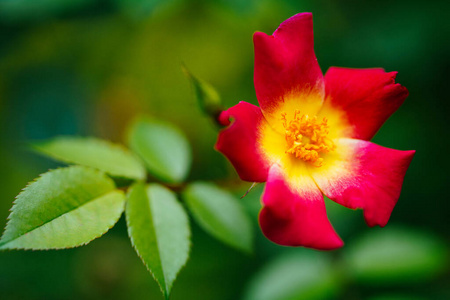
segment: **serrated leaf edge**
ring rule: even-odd
[[[146,268],[158,284],[159,287],[166,300],[169,300],[171,290],[175,279],[170,287],[167,286],[166,281],[166,276],[163,269],[164,283],[165,291],[157,278],[143,258],[141,254],[137,248],[132,237],[131,230],[132,232],[133,228],[130,224],[130,221],[127,213],[125,213],[127,228],[128,235],[133,248],[134,249]],[[177,273],[175,273],[175,278],[177,278],[179,273],[183,269],[187,262],[190,256],[191,244],[192,246],[191,237],[191,231],[189,227],[188,233],[189,231],[188,240],[188,256],[186,260],[180,267]],[[149,199],[146,192],[146,188],[150,185],[145,185],[141,183],[138,183],[129,188],[130,193],[132,188],[138,185],[142,185],[144,189],[146,198]],[[160,254],[159,243],[157,243],[158,249],[158,257],[161,262]],[[127,202],[126,206],[129,205],[128,202]],[[184,210],[183,206],[180,207]],[[187,218],[187,219],[189,223],[189,218]],[[156,231],[155,234],[156,237]]]
[[[61,170],[73,168],[82,168],[97,172],[106,178],[110,180],[111,180],[112,185],[115,186],[115,185],[111,178],[108,177],[105,173],[100,170],[93,168],[88,167],[79,165],[75,165],[66,167],[61,167],[54,169],[50,169],[46,172],[40,174],[35,178],[26,184],[26,185],[17,196],[15,196],[13,203],[12,201],[12,206],[9,211],[11,212],[7,218],[7,223],[0,239],[0,247],[1,247],[5,244],[2,241],[7,230],[11,225],[10,224],[11,218],[13,217],[17,202],[20,196],[33,184],[48,174]]]
[[[166,288],[165,277],[163,273],[163,278],[164,282],[162,285],[156,277],[156,276],[145,261],[134,242],[133,235],[134,226],[131,226],[129,218],[127,213],[125,213],[126,218],[127,230],[132,246],[145,266],[146,268],[151,274],[154,279],[158,284],[162,293],[166,296],[167,291],[164,290],[162,286],[163,284]],[[129,189],[131,193],[131,189],[135,188],[139,185],[145,190],[145,185],[141,184],[136,184]],[[159,246],[158,248],[158,260],[161,262]],[[155,232],[153,224],[152,225],[152,230],[155,236],[156,236],[156,232]],[[128,206],[129,205],[129,201],[128,200],[127,205]],[[146,194],[145,192],[145,196],[148,198]],[[146,209],[150,210],[148,207]]]
[[[2,241],[0,238],[0,250],[11,250],[15,249],[26,250],[54,250],[74,248],[86,245],[95,239],[102,236],[112,228],[118,221],[123,212],[124,208],[122,210],[117,219],[109,225],[105,231],[86,242],[82,243],[78,245],[63,247],[50,247],[46,248],[20,247],[15,247],[11,248],[5,247],[9,243],[18,239],[25,235],[30,233],[55,220],[62,217],[67,214],[75,211],[81,208],[86,205],[90,204],[98,199],[106,196],[113,193],[119,193],[123,194],[123,192],[119,190],[115,189],[91,200],[86,202],[74,209],[66,212],[50,220],[15,238],[11,239],[7,241]]]

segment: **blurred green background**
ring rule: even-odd
[[[252,35],[256,30],[271,34],[282,21],[299,12],[310,11],[314,14],[315,51],[324,73],[330,66],[365,68],[382,67],[389,71],[399,71],[397,81],[409,89],[410,95],[403,106],[386,122],[373,141],[387,147],[405,150],[416,149],[417,153],[406,176],[402,194],[389,223],[384,229],[366,227],[360,210],[354,213],[327,200],[329,218],[347,245],[331,254],[307,249],[291,249],[274,245],[264,238],[258,228],[253,256],[242,254],[216,241],[192,223],[193,241],[190,259],[175,283],[172,299],[244,299],[248,300],[323,299],[450,299],[449,252],[449,198],[444,191],[449,183],[447,154],[450,144],[447,134],[449,105],[447,92],[450,48],[448,14],[450,1],[339,1],[219,0],[0,0],[0,224],[3,229],[14,198],[29,181],[58,164],[29,152],[24,142],[67,134],[99,137],[122,143],[126,126],[135,115],[144,113],[173,122],[187,134],[193,149],[194,161],[189,180],[211,180],[241,196],[251,184],[241,182],[228,162],[212,149],[218,132],[213,124],[197,107],[188,81],[181,71],[182,62],[195,74],[217,88],[227,107],[242,100],[257,104],[253,86],[253,54]],[[126,234],[125,222],[122,218],[108,234],[84,247],[62,251],[13,251],[0,253],[0,299],[163,299],[157,286],[131,247]],[[242,200],[256,226],[262,184]]]

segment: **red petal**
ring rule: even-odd
[[[416,151],[403,151],[386,148],[366,141],[351,139],[341,139],[337,145],[346,152],[340,160],[336,160],[331,166],[318,168],[311,171],[313,178],[327,197],[342,205],[353,209],[360,208],[364,209],[364,217],[369,226],[378,225],[382,227],[386,225],[400,195],[403,180],[407,169]]]
[[[408,95],[407,89],[399,84],[394,83],[397,72],[391,72],[387,73],[382,69],[353,69],[332,67],[327,72],[325,76],[326,100],[325,106],[330,105],[343,111],[347,117],[348,121],[353,128],[353,132],[349,137],[366,140],[370,140],[392,113],[396,111]]]
[[[219,133],[215,148],[226,156],[233,165],[242,180],[256,182],[262,182],[266,181],[269,167],[269,164],[259,150],[258,140],[259,128],[263,122],[266,122],[261,112],[260,108],[254,105],[241,101],[240,103],[221,113],[219,117],[219,122],[223,125],[228,127],[224,129]]]
[[[282,171],[278,165],[274,165],[270,170],[265,190],[262,199],[264,207],[260,213],[259,220],[262,231],[267,238],[277,244],[288,246],[301,246],[324,250],[331,250],[343,246],[343,242],[336,233],[330,223],[327,217],[323,196],[311,178],[307,175],[301,178],[301,185],[297,185],[295,189],[290,188],[283,175]]]
[[[312,90],[321,92],[323,88],[323,76],[314,53],[313,44],[313,25],[311,13],[300,13],[288,19],[282,23],[271,37],[266,34],[261,32],[256,32],[253,37],[255,53],[254,81],[257,98],[262,110],[269,113],[278,106],[278,102],[283,101],[283,96],[297,92],[305,94],[305,90]]]

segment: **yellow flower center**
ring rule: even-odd
[[[334,150],[336,147],[332,140],[327,137],[329,131],[328,120],[324,117],[322,121],[319,121],[316,116],[312,117],[306,114],[301,115],[299,110],[295,110],[294,118],[288,122],[286,118],[286,114],[284,111],[281,115],[282,124],[285,130],[285,137],[287,144],[287,149],[285,153],[291,154],[298,158],[317,167],[323,166],[323,157],[320,157],[320,153],[327,153]]]

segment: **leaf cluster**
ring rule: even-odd
[[[210,182],[187,182],[192,156],[189,142],[181,131],[170,123],[148,117],[142,117],[135,120],[128,129],[127,140],[129,148],[106,141],[94,138],[60,136],[50,140],[33,143],[32,148],[41,154],[71,166],[49,171],[33,181],[18,195],[13,205],[6,228],[0,241],[0,249],[28,249],[37,250],[70,248],[84,245],[101,236],[114,226],[124,212],[129,238],[139,257],[158,283],[167,300],[177,275],[188,259],[191,239],[188,211],[198,224],[213,236],[228,245],[245,252],[251,252],[253,232],[251,223],[243,208],[233,195]]]

